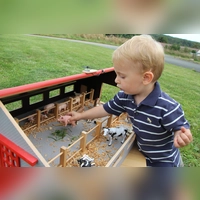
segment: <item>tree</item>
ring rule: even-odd
[[[168,43],[168,41],[166,37],[162,36],[158,37],[157,41],[163,43]]]
[[[196,54],[196,51],[194,50],[192,50],[191,53]]]
[[[185,53],[189,53],[190,51],[190,49],[186,47],[185,46],[183,50]]]
[[[169,46],[167,45],[164,46],[165,49],[169,49]]]

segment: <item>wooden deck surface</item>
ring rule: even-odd
[[[123,162],[120,167],[146,167],[146,160],[142,153],[140,152],[139,151],[137,145],[135,144],[128,154],[124,161]]]

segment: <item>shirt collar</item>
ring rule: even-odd
[[[155,106],[155,105],[157,101],[159,96],[160,96],[161,92],[160,86],[158,82],[157,83],[156,81],[155,86],[153,90],[141,103],[141,104],[149,106],[153,106],[151,107]]]
[[[144,104],[142,105],[153,106],[151,107],[155,106],[156,103],[158,98],[161,94],[160,84],[157,82],[156,81],[155,86],[153,90],[140,104],[140,105]],[[134,99],[134,95],[127,95],[127,99],[131,100],[131,101],[135,102]]]

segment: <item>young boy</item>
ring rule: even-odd
[[[190,131],[188,122],[184,117],[184,113],[180,104],[171,98],[165,93],[161,91],[159,84],[157,81],[161,75],[164,67],[164,50],[160,43],[156,42],[150,35],[141,35],[139,36],[135,36],[116,49],[113,54],[112,60],[113,58],[114,69],[116,73],[116,77],[115,81],[120,90],[114,97],[114,98],[101,106],[95,107],[83,113],[70,112],[68,114],[72,116],[71,120],[90,119],[103,117],[112,114],[119,116],[122,112],[127,112],[130,117],[136,137],[139,150],[143,153],[146,158],[147,166],[160,167],[177,167],[181,166],[181,156],[178,148],[189,144],[192,140],[192,135]]]

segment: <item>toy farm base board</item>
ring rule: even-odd
[[[39,128],[32,131],[27,134],[28,137],[42,155],[46,160],[48,162],[58,155],[62,146],[68,147],[79,139],[82,131],[87,132],[96,126],[95,120],[88,122],[86,120],[82,120],[78,121],[77,125],[73,127],[73,126],[69,125],[65,126],[59,122],[55,120],[50,120],[52,122],[46,123]],[[67,153],[66,159],[73,157],[66,163],[66,167],[79,167],[77,160],[85,154],[94,159],[95,167],[105,166],[123,144],[121,142],[122,138],[120,136],[117,140],[113,140],[112,145],[108,147],[108,141],[103,135],[102,128],[101,132],[97,138],[86,146],[85,152],[80,151],[74,156],[72,155],[80,149],[80,143],[78,143],[71,148]],[[123,117],[115,121],[112,126],[118,126],[122,124],[130,130],[132,125],[124,121]],[[58,157],[48,164],[53,167],[59,166],[60,157]],[[93,138],[95,134],[95,129],[89,133],[87,139],[89,142]],[[106,125],[104,119],[98,119],[99,122],[104,121],[101,128]]]

